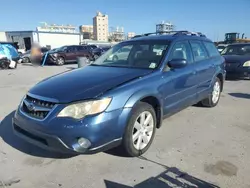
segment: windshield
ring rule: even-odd
[[[161,41],[157,40],[155,41],[151,40],[149,41],[132,41],[120,43],[111,48],[93,63],[90,65],[103,66],[121,67],[138,68],[146,68],[153,69],[157,68],[161,61],[161,60],[165,53],[167,49],[169,42],[167,41]]]
[[[229,46],[228,46],[223,50],[221,54],[224,55],[250,55],[250,45],[231,45]]]

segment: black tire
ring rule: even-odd
[[[24,57],[22,61],[22,63],[30,63],[31,62],[29,58],[28,57]]]
[[[94,55],[94,60],[95,60],[99,58],[99,55]]]
[[[205,107],[214,107],[218,104],[220,97],[221,93],[221,89],[222,87],[220,79],[217,77],[216,77],[215,81],[213,83],[213,89],[212,91],[207,98],[201,101],[201,105]],[[212,97],[213,99],[213,95],[214,87],[216,83],[218,83],[220,88],[219,90],[219,94],[218,99],[215,103],[215,101],[213,101]]]
[[[112,59],[112,61],[118,61],[118,56],[115,55]]]
[[[64,65],[65,64],[65,60],[64,57],[59,56],[57,59],[57,60],[56,64],[60,66]]]
[[[139,156],[146,152],[152,143],[153,141],[156,129],[156,116],[155,111],[153,107],[147,103],[141,102],[139,102],[133,109],[129,120],[124,132],[123,139],[121,147],[124,152],[125,150],[125,154],[128,156],[134,157]],[[147,145],[141,150],[137,150],[134,145],[133,142],[132,135],[133,137],[134,124],[138,117],[142,112],[146,112],[146,111],[151,113],[154,122],[153,125],[153,130],[152,135]]]

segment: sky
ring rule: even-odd
[[[199,31],[207,35],[211,40],[224,40],[224,34],[227,32],[234,32],[245,33],[246,37],[250,38],[250,20],[249,16],[250,10],[250,0],[118,0],[33,0],[1,0],[1,14],[0,31],[10,31],[33,30],[42,22],[46,22],[50,24],[70,24],[76,26],[91,24],[93,23],[93,18],[97,11],[107,14],[109,17],[109,27],[123,26],[125,32],[135,32],[138,34],[146,33],[155,31],[155,25],[163,21],[169,21],[175,25],[177,30]]]

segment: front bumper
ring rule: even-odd
[[[231,76],[244,77],[250,77],[250,67],[240,67],[232,68],[226,67],[227,75],[227,76]]]
[[[57,57],[54,56],[50,54],[49,55],[48,53],[47,58],[46,55],[43,55],[42,60],[43,63],[45,57],[46,57],[45,63],[46,62],[48,64],[56,64],[57,62]]]
[[[51,114],[52,118],[46,118],[44,121],[36,120],[27,116],[19,109],[17,110],[13,119],[13,130],[16,135],[37,146],[45,149],[65,153],[94,153],[106,150],[119,145],[121,142],[125,126],[126,126],[127,120],[131,110],[130,108],[123,108],[125,109],[120,109],[110,112],[104,112],[98,115],[90,117],[86,117],[80,121],[76,121],[72,119],[68,118],[58,118]],[[83,138],[88,140],[92,144],[87,148],[82,147],[78,142],[78,138]]]

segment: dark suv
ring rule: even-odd
[[[86,46],[78,45],[73,45],[69,46],[65,46],[58,48],[54,50],[49,51],[48,54],[46,61],[47,63],[51,63],[59,65],[62,65],[69,62],[75,62],[77,61],[77,57],[87,57],[88,59],[92,58],[92,55],[90,50]],[[45,54],[43,58],[47,57],[46,56]]]
[[[108,149],[120,145],[129,156],[137,156],[142,154],[150,147],[157,129],[161,127],[163,119],[189,106],[200,102],[202,106],[213,107],[218,103],[225,79],[224,60],[220,55],[213,42],[201,34],[180,31],[163,35],[143,36],[117,44],[101,56],[93,63],[82,68],[45,79],[29,90],[21,102],[14,116],[13,123],[15,133],[30,142],[44,148],[56,150],[61,152],[92,153]],[[116,56],[121,58],[114,58]]]

